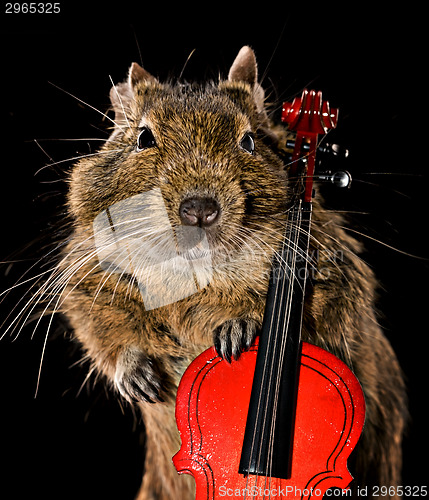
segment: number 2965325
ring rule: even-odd
[[[8,14],[59,14],[61,11],[61,6],[60,2],[51,3],[39,2],[22,3],[14,2],[15,3],[9,2],[5,4],[5,13]]]

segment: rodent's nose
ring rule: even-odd
[[[217,219],[220,213],[220,207],[217,201],[212,198],[190,198],[183,201],[182,202],[179,209],[179,214],[183,225],[206,227],[211,226]]]

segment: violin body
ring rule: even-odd
[[[193,361],[183,376],[178,390],[176,406],[176,417],[182,443],[180,450],[172,459],[179,473],[191,474],[196,480],[196,500],[215,499],[235,496],[254,499],[267,498],[322,498],[327,489],[334,487],[346,490],[352,479],[347,467],[347,459],[359,439],[365,419],[365,404],[361,387],[353,373],[342,361],[319,347],[303,342],[300,363],[291,467],[291,477],[287,479],[257,475],[243,475],[238,472],[242,445],[252,386],[252,377],[248,376],[254,372],[258,347],[258,338],[248,352],[243,352],[240,358],[229,363],[218,356],[214,348],[208,349]]]

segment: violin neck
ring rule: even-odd
[[[243,474],[253,474],[288,479],[290,475],[295,413],[300,360],[302,318],[308,262],[309,235],[311,218],[311,202],[300,201],[290,210],[282,250],[274,256],[266,302],[248,414],[241,457],[239,472]]]

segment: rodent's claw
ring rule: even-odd
[[[147,402],[152,404],[158,402],[164,402],[164,399],[160,396],[161,388],[161,377],[153,360],[147,356],[137,348],[127,348],[121,354],[118,359],[115,377],[115,383],[121,395],[130,402]]]
[[[257,326],[255,321],[251,319],[234,319],[232,320],[228,320],[215,330],[214,335],[214,346],[218,355],[224,359],[229,363],[233,360],[231,359],[238,360],[242,352],[249,349],[255,337]]]
[[[215,332],[214,339],[214,346],[218,355],[230,363],[231,363],[232,359],[232,345],[229,337],[227,336],[223,338]]]

